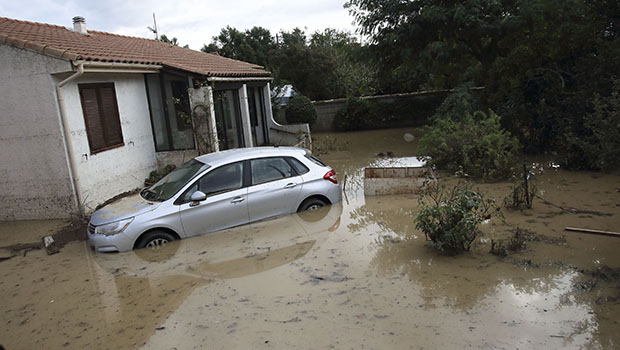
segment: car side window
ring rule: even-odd
[[[234,190],[239,189],[243,187],[243,162],[237,162],[216,168],[204,175],[198,182],[198,189],[206,194],[207,196]]]
[[[186,190],[182,197],[178,200],[177,199],[177,204],[181,204],[190,202],[191,195],[197,191],[198,189],[198,185],[196,182],[195,184],[191,186],[188,190]]]
[[[292,165],[295,169],[298,174],[301,175],[306,173],[310,171],[309,170],[303,163],[296,159],[291,157],[287,157],[287,159]]]
[[[295,171],[289,163],[283,157],[274,157],[272,158],[263,158],[251,160],[252,185],[254,185],[268,182],[290,177],[297,175]]]

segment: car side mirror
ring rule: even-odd
[[[197,191],[193,193],[190,198],[190,205],[191,207],[199,205],[200,202],[206,200],[207,197],[205,193],[201,191]]]

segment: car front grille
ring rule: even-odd
[[[88,228],[88,233],[92,235],[96,234],[95,233],[95,226],[89,223]]]

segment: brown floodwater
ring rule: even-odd
[[[0,342],[7,349],[67,348],[154,349],[436,349],[482,348],[487,349],[611,349],[620,347],[620,238],[564,231],[567,226],[620,232],[620,176],[616,174],[565,171],[546,159],[529,159],[536,171],[537,196],[532,209],[521,211],[503,210],[504,219],[494,218],[480,228],[484,232],[475,242],[471,252],[456,257],[441,255],[431,248],[413,222],[419,207],[417,195],[364,196],[362,170],[377,160],[379,152],[400,157],[416,155],[416,140],[407,143],[402,136],[407,132],[420,136],[414,128],[376,131],[312,135],[316,143],[329,141],[340,150],[321,155],[323,160],[335,168],[346,193],[342,202],[315,213],[292,215],[169,244],[160,251],[140,251],[117,254],[94,254],[83,241],[65,245],[59,254],[49,256],[43,251],[30,251],[1,262],[0,296],[2,300]],[[490,254],[491,241],[508,241],[517,227],[528,234],[525,251],[510,252],[504,257]],[[500,204],[510,192],[511,182],[473,185]],[[442,174],[438,183],[452,185],[460,179]]]

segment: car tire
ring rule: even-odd
[[[301,212],[309,210],[312,211],[316,210],[327,205],[323,200],[316,198],[311,198],[304,200],[301,204],[298,209],[298,212]]]
[[[136,246],[136,249],[139,249],[148,247],[154,249],[160,248],[167,243],[177,240],[173,235],[169,233],[164,231],[157,230],[149,232],[142,236]]]

